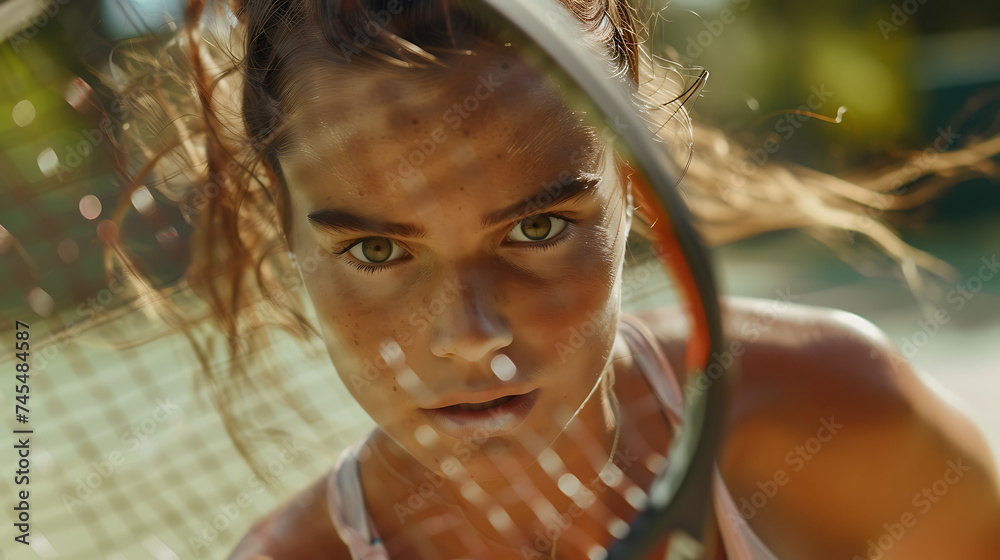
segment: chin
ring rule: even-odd
[[[486,482],[495,480],[510,479],[514,474],[522,472],[537,460],[537,455],[528,451],[522,443],[510,436],[486,438],[482,440],[462,441],[456,447],[457,454],[453,455],[459,462],[469,477],[478,482]]]

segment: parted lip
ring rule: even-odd
[[[521,384],[499,384],[489,388],[480,390],[466,390],[453,393],[430,406],[421,407],[426,410],[434,410],[462,404],[477,404],[484,403],[505,397],[514,397],[530,393],[533,389]]]
[[[540,388],[524,394],[512,393],[508,391],[491,391],[485,396],[501,395],[496,398],[511,397],[486,407],[477,409],[453,405],[432,409],[424,409],[423,413],[429,422],[443,434],[461,440],[480,440],[504,435],[517,428],[528,416],[538,402]],[[484,391],[474,391],[463,394],[469,396],[465,402],[469,400],[484,399]],[[479,400],[479,403],[490,402]]]

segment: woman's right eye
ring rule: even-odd
[[[557,215],[551,214],[539,214],[523,218],[508,234],[507,239],[514,242],[531,243],[537,244],[554,238],[562,232],[570,221]]]
[[[360,240],[352,245],[347,251],[356,259],[362,263],[379,265],[396,260],[408,254],[404,249],[388,238],[382,237],[371,237]]]

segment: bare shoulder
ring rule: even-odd
[[[790,419],[802,410],[843,409],[853,417],[871,422],[917,416],[934,417],[949,413],[949,409],[901,354],[884,332],[871,322],[855,314],[841,310],[795,304],[790,293],[778,299],[725,298],[723,302],[723,318],[727,339],[721,361],[739,363],[739,377],[734,393],[731,420],[741,423],[757,418],[775,421]],[[637,313],[657,338],[675,370],[683,372],[687,336],[686,319],[677,307],[663,307]]]
[[[929,386],[896,349],[886,335],[871,322],[848,312],[794,304],[791,296],[775,300],[727,299],[722,306],[728,340],[723,359],[738,361],[740,371],[727,419],[727,437],[719,459],[719,467],[743,518],[779,557],[842,558],[881,558],[937,557],[992,558],[1000,543],[992,528],[1000,524],[1000,513],[995,464],[988,446],[973,423]],[[637,314],[658,338],[672,365],[680,372],[686,343],[686,320],[677,308],[661,308]]]
[[[323,476],[263,518],[256,522],[250,531],[229,555],[228,560],[338,560],[351,558],[348,548],[341,540],[332,524],[326,502],[326,476]]]
[[[774,300],[747,298],[725,298],[723,302],[724,324],[729,343],[727,347],[728,353],[742,355],[749,352],[751,357],[769,353],[804,353],[815,358],[817,351],[835,350],[834,354],[843,359],[854,360],[863,356],[867,362],[876,361],[880,357],[888,357],[893,345],[883,332],[870,322],[857,315],[840,310],[795,304],[796,296],[789,293],[779,294],[779,298]],[[682,371],[687,335],[687,319],[677,306],[669,306],[646,310],[636,313],[658,338],[674,368]],[[880,368],[868,372],[877,375],[886,372]]]

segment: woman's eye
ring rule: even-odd
[[[349,248],[349,253],[361,262],[369,264],[380,264],[389,262],[405,256],[407,252],[389,239],[384,237],[372,237],[359,241]]]
[[[564,219],[552,215],[542,214],[538,214],[522,219],[512,230],[508,236],[509,241],[533,243],[543,241],[553,238],[562,232],[568,222]]]

